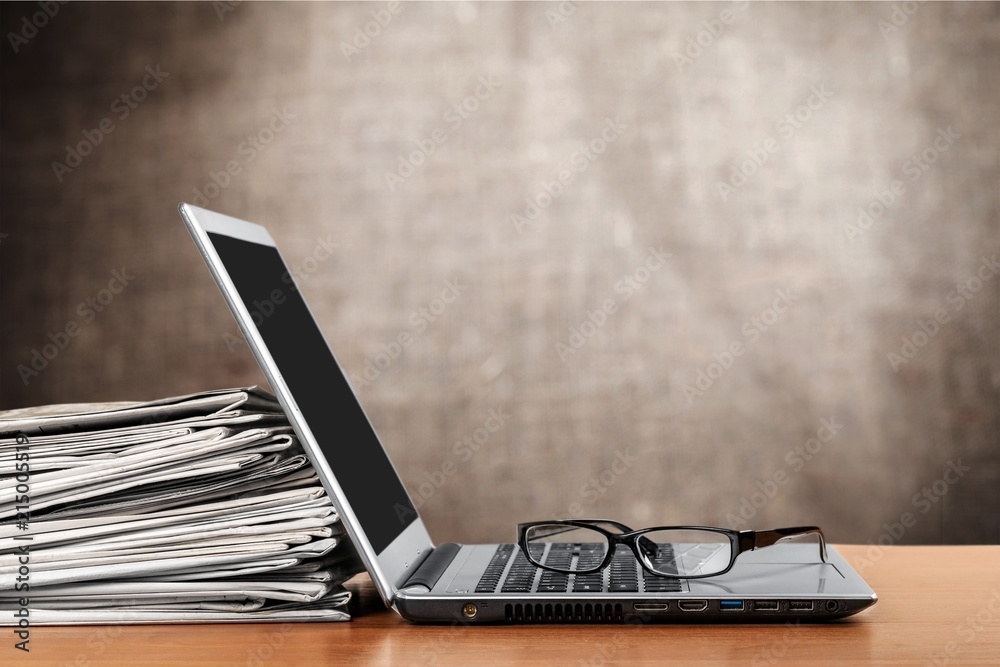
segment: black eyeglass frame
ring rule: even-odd
[[[611,564],[618,544],[626,545],[633,553],[638,563],[649,573],[660,577],[680,579],[699,579],[720,576],[731,570],[738,556],[742,553],[774,545],[780,542],[810,534],[818,535],[821,562],[827,563],[826,539],[822,531],[818,526],[793,527],[759,531],[749,530],[740,531],[716,527],[696,526],[661,526],[634,530],[620,522],[597,519],[577,519],[528,522],[517,525],[517,543],[530,563],[542,569],[565,574],[591,574],[602,571]],[[714,532],[726,536],[731,543],[730,560],[725,569],[711,574],[689,575],[668,575],[657,572],[647,566],[639,550],[639,541],[644,534],[667,530],[694,530]],[[535,561],[528,548],[527,535],[530,528],[543,525],[559,525],[592,530],[606,536],[609,545],[603,560],[599,566],[582,570],[571,570],[549,566]],[[615,533],[605,529],[601,525],[612,526],[621,532]]]

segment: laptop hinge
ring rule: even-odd
[[[400,588],[404,589],[414,586],[423,586],[431,591],[460,550],[460,545],[453,543],[446,543],[436,546]]]

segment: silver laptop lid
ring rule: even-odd
[[[183,203],[179,210],[263,371],[335,505],[348,532],[384,600],[391,604],[399,586],[433,547],[415,507],[306,304],[293,277],[267,231],[263,227]]]

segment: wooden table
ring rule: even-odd
[[[1000,546],[946,547],[887,547],[839,546],[846,558],[858,567],[880,598],[875,606],[849,619],[829,624],[717,625],[447,627],[411,625],[384,608],[365,574],[348,584],[360,596],[358,615],[351,623],[159,626],[33,627],[29,654],[14,650],[10,628],[3,628],[4,645],[0,646],[0,665],[244,665],[249,667],[325,664],[364,665],[468,665],[521,664],[591,666],[614,664],[643,665],[729,663],[756,666],[784,663],[796,665],[849,665],[865,663],[904,665],[1000,665]]]

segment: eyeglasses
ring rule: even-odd
[[[631,549],[642,568],[655,575],[674,578],[695,579],[716,576],[729,572],[740,554],[804,536],[817,535],[821,562],[827,562],[826,542],[822,530],[815,526],[798,527],[761,531],[744,530],[740,531],[702,526],[665,526],[634,530],[616,521],[584,519],[522,523],[517,526],[518,544],[530,562],[541,569],[568,574],[587,574],[599,572],[611,564],[619,544]]]

